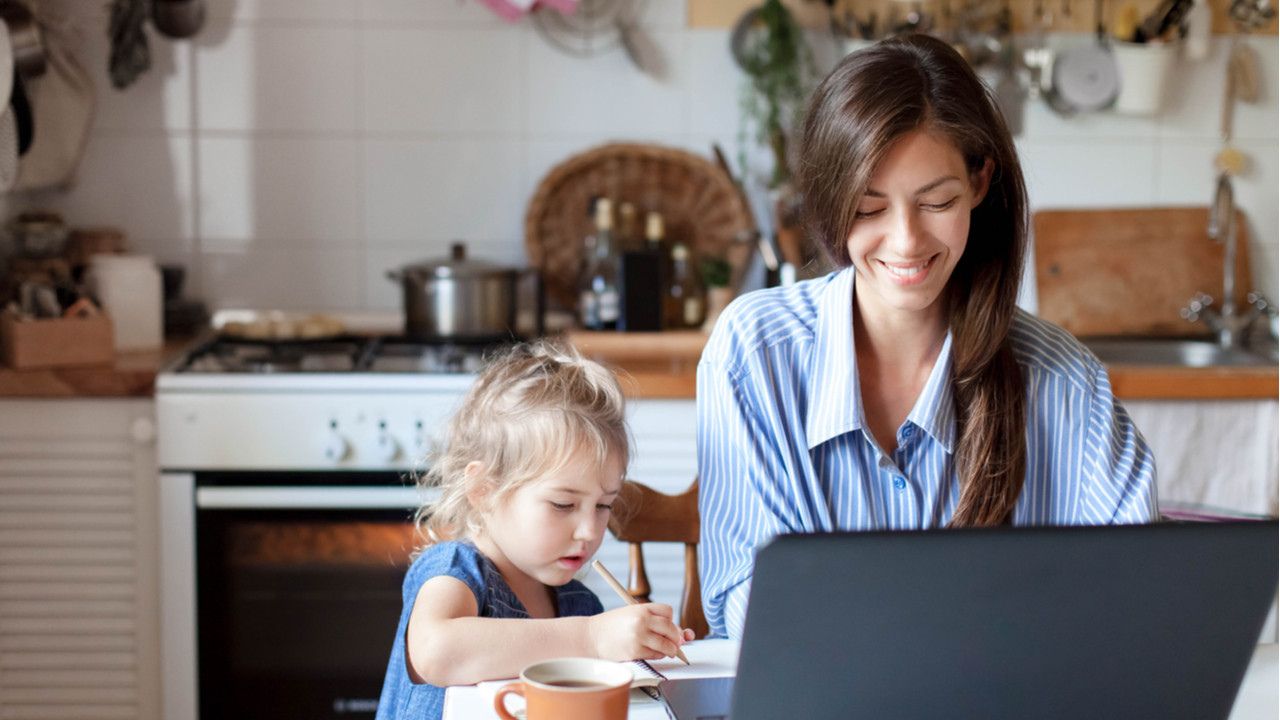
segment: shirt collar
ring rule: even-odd
[[[806,422],[806,434],[809,450],[837,436],[864,427],[853,342],[852,312],[855,269],[851,267],[838,272],[824,289],[818,303],[817,329],[810,365],[810,393]]]
[[[806,419],[806,436],[810,450],[839,435],[865,427],[854,345],[852,318],[855,269],[851,267],[840,271],[824,289],[818,304],[818,326],[810,364],[810,394]],[[953,450],[955,431],[955,419],[951,379],[951,334],[949,330],[938,358],[920,397],[906,419],[924,430],[950,454]]]
[[[943,345],[922,393],[906,419],[925,431],[949,453],[953,452],[955,432],[955,419],[953,395],[951,350],[952,336],[948,329]]]

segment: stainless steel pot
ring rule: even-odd
[[[402,283],[405,315],[405,334],[410,337],[458,340],[474,340],[510,335],[516,331],[517,282],[520,275],[518,270],[467,258],[464,243],[456,243],[451,246],[451,257],[405,266],[387,273],[388,279]]]

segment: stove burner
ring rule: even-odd
[[[364,372],[389,373],[477,373],[486,353],[511,343],[513,338],[490,338],[474,342],[459,343],[403,337],[349,337],[323,340],[257,340],[237,338],[217,338],[197,347],[176,368],[176,372],[221,374],[226,373],[258,374],[271,373],[341,373]]]

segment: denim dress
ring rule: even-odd
[[[415,600],[423,584],[431,578],[445,576],[456,578],[466,584],[474,594],[480,617],[503,618],[528,618],[529,614],[491,561],[468,542],[443,542],[426,549],[408,569],[403,586],[403,607],[395,637],[375,720],[441,720],[446,689],[425,683],[417,684],[410,679],[407,668],[406,645],[406,630]],[[602,603],[594,593],[577,580],[572,581],[557,588],[558,617],[595,615],[603,611]]]

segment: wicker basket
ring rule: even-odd
[[[695,263],[704,256],[725,254],[736,235],[755,226],[753,220],[732,179],[711,161],[679,149],[644,144],[609,144],[577,154],[551,170],[541,182],[530,203],[525,224],[525,245],[531,264],[542,272],[549,303],[562,309],[575,308],[577,275],[583,259],[584,239],[595,230],[588,209],[592,196],[602,196],[633,203],[640,215],[653,210],[663,214],[668,241],[686,243]]]

